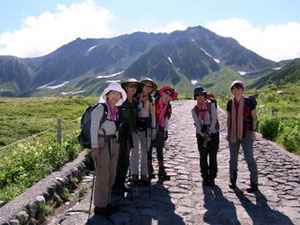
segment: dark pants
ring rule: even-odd
[[[203,147],[203,139],[201,135],[197,134],[197,138],[198,148],[200,155],[200,163],[201,175],[203,179],[212,179],[216,178],[218,170],[217,167],[217,152],[219,148],[219,133],[216,133],[211,135],[211,141],[207,143],[207,147]],[[208,162],[208,155],[209,157],[209,165]]]
[[[166,140],[163,133],[159,133],[155,136],[157,137],[153,140],[152,139],[151,145],[148,152],[148,160],[152,160],[152,153],[153,147],[155,147],[157,152],[157,156],[158,162],[163,162],[163,151],[165,140]]]
[[[129,159],[130,149],[128,139],[128,137],[129,136],[120,134],[119,137],[119,142],[120,146],[119,149],[119,153],[117,167],[116,177],[114,186],[118,187],[120,188],[124,186],[125,184],[126,177],[129,166]]]

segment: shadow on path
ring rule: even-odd
[[[294,225],[294,224],[289,218],[289,217],[280,212],[269,207],[266,197],[259,191],[254,192],[256,199],[256,204],[253,204],[244,194],[238,187],[234,191],[236,195],[239,199],[242,205],[252,220],[253,221],[253,225],[263,224],[282,225]]]
[[[172,202],[168,190],[163,186],[163,182],[159,181],[151,184],[150,188],[141,186],[134,186],[131,192],[128,193],[126,197],[123,198],[119,196],[113,196],[113,202],[119,206],[119,211],[111,215],[109,219],[105,219],[104,217],[94,215],[91,219],[89,225],[104,224],[104,225],[119,224],[144,225],[158,224],[156,225],[185,225],[183,218],[175,213],[175,206]]]
[[[240,225],[240,223],[237,218],[236,209],[233,203],[228,200],[224,197],[222,192],[220,188],[216,185],[213,187],[208,187],[204,186],[203,188],[204,198],[204,206],[207,210],[203,218],[206,223],[216,225],[224,224],[228,225],[232,224],[236,225]]]

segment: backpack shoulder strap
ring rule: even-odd
[[[211,102],[206,102],[207,109],[210,114],[211,112]]]
[[[104,109],[102,117],[99,124],[99,127],[101,127],[107,118],[108,114],[108,108],[106,104],[104,103],[100,103],[103,107]]]

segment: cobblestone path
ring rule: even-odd
[[[202,187],[202,180],[200,175],[199,158],[193,122],[190,111],[196,102],[187,100],[173,102],[173,113],[169,135],[164,154],[167,171],[172,180],[163,182],[153,179],[150,188],[144,187],[136,187],[124,198],[115,196],[113,200],[119,207],[119,211],[106,220],[100,216],[93,216],[89,224],[123,224],[144,225],[157,224],[161,225],[194,224],[212,224],[217,225],[241,224],[245,225],[252,224],[300,225],[300,158],[287,152],[277,145],[260,137],[255,143],[255,150],[254,154],[258,164],[260,190],[251,195],[245,191],[249,184],[249,174],[246,163],[240,149],[237,189],[232,190],[228,187],[229,181],[229,153],[228,144],[225,139],[226,135],[225,123],[226,119],[225,113],[219,110],[219,120],[221,125],[220,144],[218,155],[218,175],[215,187]],[[59,224],[66,225],[85,224],[88,216],[90,192],[74,207],[67,211]],[[154,164],[156,171],[158,164]]]

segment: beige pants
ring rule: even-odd
[[[109,143],[104,144],[104,138],[99,137],[99,141],[100,147],[105,146],[101,151],[100,155],[96,159],[97,166],[96,171],[96,177],[94,193],[94,205],[98,207],[106,207],[111,201],[111,189],[114,183],[115,178],[116,174],[116,169],[118,157],[118,153],[119,145],[116,138],[110,139],[111,147],[111,156],[109,150]]]

